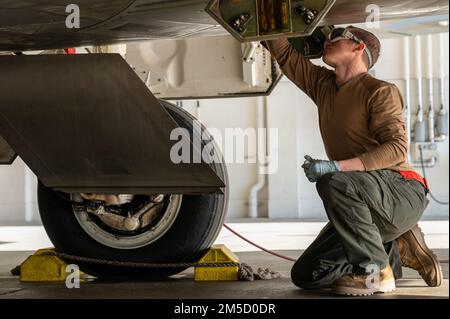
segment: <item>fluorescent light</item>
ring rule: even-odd
[[[447,20],[442,20],[444,21],[440,21],[437,23],[441,26],[446,27],[449,25],[449,21]]]

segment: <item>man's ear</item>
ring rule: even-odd
[[[365,43],[359,43],[354,49],[354,51],[364,51],[364,50],[366,47]]]

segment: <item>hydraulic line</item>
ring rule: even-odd
[[[291,258],[274,252],[268,249],[264,248],[257,244],[249,240],[238,233],[229,227],[228,225],[224,224],[223,226],[235,235],[252,245],[268,253],[280,258],[291,261],[296,261],[296,259]]]

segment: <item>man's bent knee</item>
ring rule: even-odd
[[[338,194],[346,194],[352,185],[346,173],[342,172],[337,172],[331,173],[325,175],[320,178],[316,184],[316,188],[320,197],[324,200],[332,200]]]

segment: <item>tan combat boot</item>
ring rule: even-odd
[[[418,271],[421,276],[429,287],[437,287],[441,285],[443,276],[440,264],[436,256],[431,249],[428,248],[425,242],[424,236],[417,224],[410,230],[396,240],[399,253],[401,258],[402,266],[414,269],[414,270]]]
[[[376,273],[368,275],[347,274],[334,282],[332,286],[332,290],[335,294],[351,296],[367,296],[372,295],[375,293],[386,293],[394,291],[396,287],[393,272],[390,266],[388,266],[379,272],[379,277],[373,277],[378,276]]]

